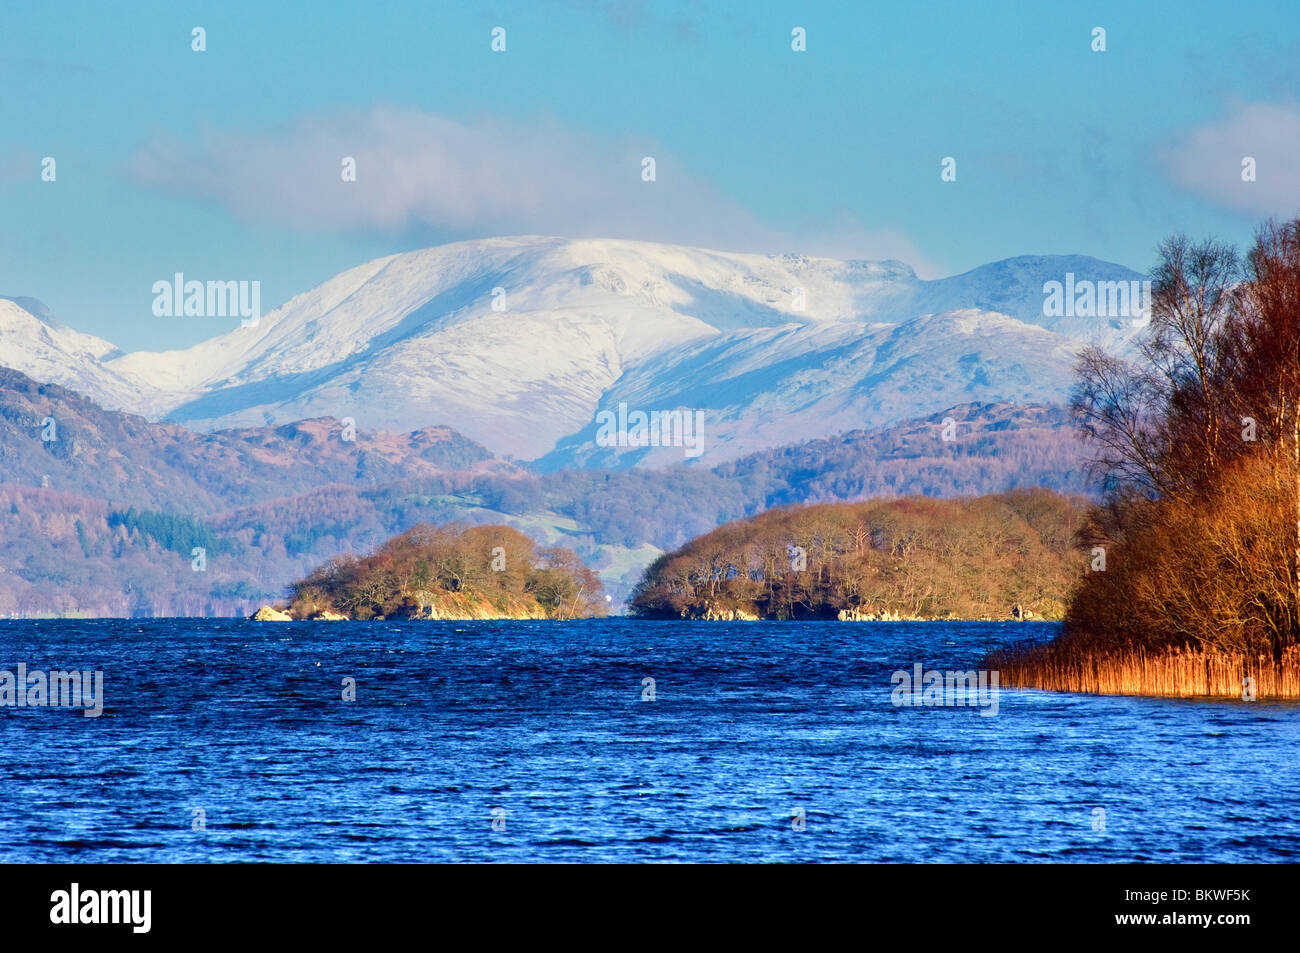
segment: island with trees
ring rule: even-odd
[[[364,557],[346,555],[330,560],[290,587],[290,599],[286,609],[263,608],[255,618],[279,620],[340,620],[417,619],[440,620],[501,619],[571,619],[603,615],[607,611],[603,587],[598,577],[569,549],[538,546],[530,537],[512,527],[501,525],[418,524]]]
[[[824,619],[846,621],[921,619],[1060,619],[1079,563],[1072,541],[1083,520],[1085,501],[1042,489],[1025,489],[962,500],[944,500],[922,497],[776,508],[746,519],[730,522],[655,560],[635,590],[629,608],[638,617],[738,620]]]

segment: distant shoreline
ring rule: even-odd
[[[438,618],[402,619],[379,618],[360,620],[345,617],[330,619],[317,618],[274,620],[297,622],[324,622],[331,621],[355,623],[413,622],[478,622],[523,621],[564,622],[599,620],[608,621],[643,622],[653,624],[680,622],[697,623],[746,622],[786,624],[829,623],[853,625],[934,623],[1060,625],[1061,620],[1043,619],[1017,620],[1013,619],[965,618],[903,618],[896,620],[859,620],[850,622],[829,618],[776,619],[766,618],[749,620],[652,617],[611,614],[604,616],[572,619],[536,618],[513,615],[485,616],[442,616]],[[152,616],[102,616],[35,614],[0,616],[0,622],[67,621],[135,621],[142,622],[183,620],[212,621],[228,620],[250,622],[257,621],[252,614],[209,616],[164,615]]]

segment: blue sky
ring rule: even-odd
[[[528,3],[281,3],[6,4],[0,23],[0,294],[37,296],[66,323],[132,350],[183,346],[230,329],[218,318],[155,318],[151,285],[179,271],[199,280],[259,280],[265,311],[343,270],[378,256],[463,238],[522,233],[640,238],[737,250],[903,259],[931,278],[1019,254],[1083,253],[1145,269],[1157,240],[1176,230],[1246,242],[1262,217],[1300,214],[1300,2],[922,3],[600,2],[596,0],[538,0]],[[1257,181],[1241,182],[1241,157],[1256,157]],[[357,182],[340,181],[344,155],[357,158]],[[655,156],[657,181],[642,182],[640,159]],[[957,161],[957,181],[941,182],[940,161]],[[807,52],[791,50],[792,28],[806,29]],[[56,181],[41,182],[41,159],[56,159]],[[506,28],[506,52],[490,50],[495,26]],[[206,52],[191,50],[193,27],[206,29]],[[1096,26],[1106,28],[1106,52],[1090,49]]]

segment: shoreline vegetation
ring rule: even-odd
[[[1030,688],[1091,694],[1185,697],[1243,697],[1243,679],[1249,677],[1255,697],[1300,698],[1300,646],[1286,647],[1278,660],[1266,654],[1253,655],[1189,648],[1150,652],[1139,647],[1120,654],[1105,654],[1053,641],[1033,646],[1017,647],[988,655],[983,665],[999,672],[1001,687]]]
[[[290,587],[288,606],[264,606],[249,618],[256,621],[439,620],[514,620],[567,619],[603,616],[606,612],[603,587],[598,577],[569,549],[538,546],[531,538],[510,526],[418,525],[386,542],[367,557],[343,556],[330,560]]]
[[[1103,497],[1086,514],[1077,540],[1090,566],[1071,593],[1061,636],[1048,644],[1015,646],[989,656],[983,664],[1000,668],[1004,685],[1073,692],[1243,698],[1300,698],[1300,220],[1262,225],[1245,256],[1229,245],[1174,236],[1160,244],[1150,319],[1130,359],[1089,347],[1081,353],[1071,408],[1095,454],[1094,473]]]

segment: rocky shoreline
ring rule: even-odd
[[[864,607],[840,609],[834,620],[842,622],[944,622],[973,621],[988,622],[1015,621],[1045,621],[1032,611],[1023,609],[1017,604],[1010,608],[1007,617],[962,618],[949,616],[929,616],[907,615],[899,611],[886,608],[874,610]],[[709,603],[682,609],[679,619],[690,621],[781,621],[769,616],[763,616],[752,610],[741,607],[725,607]]]
[[[503,612],[489,604],[462,601],[459,605],[441,607],[431,602],[420,605],[418,611],[397,617],[403,620],[464,621],[533,620],[548,618],[541,612]],[[1036,620],[1035,614],[1016,606],[1006,618],[963,619],[948,617],[904,615],[896,610],[882,609],[878,612],[856,608],[840,610],[836,618],[839,622],[943,622],[976,621],[987,622]],[[680,618],[686,621],[759,622],[780,620],[764,617],[743,608],[731,608],[708,605],[700,608],[683,610]],[[328,609],[301,616],[293,615],[292,606],[287,608],[264,605],[247,618],[251,621],[352,621],[349,616]]]
[[[529,611],[502,611],[486,603],[454,605],[442,608],[432,603],[420,607],[419,611],[393,618],[377,617],[372,621],[410,620],[415,621],[493,621],[510,620],[514,621],[541,620],[548,618],[540,608]],[[354,621],[348,615],[327,609],[299,616],[292,613],[293,606],[287,608],[264,605],[247,617],[249,621],[267,622],[316,621]]]

